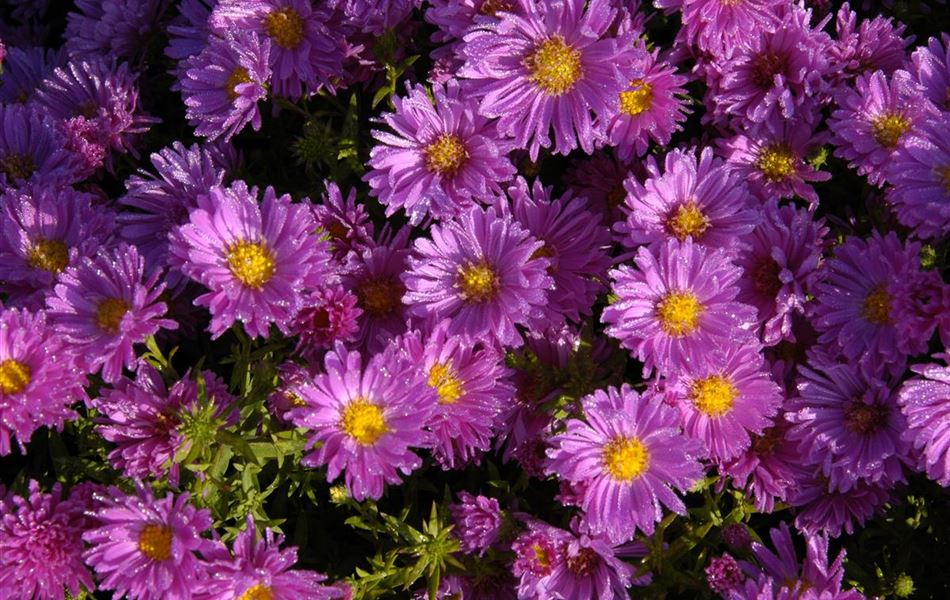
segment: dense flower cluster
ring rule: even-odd
[[[58,599],[96,593],[141,600],[375,599],[416,590],[426,598],[605,600],[628,597],[633,586],[654,586],[654,596],[847,600],[907,592],[910,576],[882,572],[882,563],[918,569],[891,547],[845,577],[846,555],[864,557],[866,543],[849,544],[886,514],[889,529],[866,539],[907,544],[944,505],[950,474],[950,79],[950,16],[944,2],[915,5],[945,20],[902,24],[899,11],[807,0],[304,0],[13,0],[0,9],[0,599]]]

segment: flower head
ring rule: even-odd
[[[914,229],[915,235],[920,238],[940,238],[950,232],[950,114],[942,113],[940,117],[928,120],[919,129],[919,134],[910,137],[899,146],[884,169],[885,178],[891,185],[886,199],[895,207],[898,220],[903,224]]]
[[[934,363],[912,367],[920,375],[905,382],[898,395],[898,403],[907,421],[907,428],[902,437],[921,452],[919,468],[935,481],[944,486],[950,486],[950,367]],[[950,359],[949,355],[938,355],[946,362]]]
[[[125,59],[131,59],[141,55],[148,45],[149,37],[155,35],[160,17],[169,7],[169,0],[76,0],[76,10],[68,12],[65,35],[66,49],[71,56],[82,57],[114,56]]]
[[[15,105],[0,105],[0,184],[4,187],[18,187],[41,182],[49,184],[70,184],[79,180],[79,166],[72,154],[65,149],[65,140],[60,132],[56,130],[52,121],[33,107]]]
[[[458,496],[461,503],[450,505],[452,516],[456,526],[456,533],[460,540],[462,551],[468,553],[477,553],[480,557],[487,550],[499,542],[503,523],[503,516],[497,499],[479,495],[475,496],[466,491],[461,491]]]

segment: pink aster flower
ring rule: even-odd
[[[556,153],[566,154],[579,146],[589,155],[600,132],[596,131],[591,113],[599,117],[607,117],[624,83],[618,67],[632,56],[633,46],[628,37],[614,38],[607,34],[615,13],[608,0],[595,0],[585,9],[585,1],[563,0],[556,2],[535,2],[531,0],[513,0],[511,12],[501,11],[498,25],[476,29],[465,35],[461,53],[466,62],[459,72],[460,77],[471,80],[468,91],[482,100],[478,111],[490,118],[499,118],[498,129],[501,134],[513,137],[517,147],[527,149],[532,160],[536,160],[540,148],[551,146],[549,132],[553,126]]]
[[[198,208],[190,211],[189,222],[172,231],[170,253],[179,261],[182,273],[208,288],[209,292],[197,297],[195,304],[209,308],[212,316],[210,328],[213,338],[219,337],[236,321],[241,321],[249,335],[267,337],[271,323],[286,334],[301,307],[302,297],[299,290],[305,281],[322,280],[330,270],[327,244],[314,235],[315,226],[310,212],[304,204],[292,204],[289,195],[278,196],[271,186],[265,190],[262,204],[258,205],[258,189],[237,181],[227,188],[216,186],[207,194],[198,197]]]
[[[659,49],[651,53],[644,51],[643,56],[629,72],[627,84],[617,96],[617,110],[607,126],[607,140],[616,150],[620,159],[625,160],[642,155],[647,151],[651,139],[660,146],[668,145],[673,134],[682,129],[682,124],[686,119],[688,110],[685,106],[686,91],[683,87],[687,81],[686,77],[676,74],[676,68],[658,59]]]
[[[350,252],[359,252],[361,248],[373,245],[374,226],[363,203],[358,203],[356,197],[356,188],[351,188],[345,197],[336,183],[328,179],[324,183],[325,190],[320,204],[314,203],[311,207],[317,224],[329,238],[333,256],[342,262]]]
[[[718,345],[745,343],[752,339],[752,332],[755,322],[755,308],[735,301],[738,290],[736,285],[741,273],[723,250],[709,250],[687,239],[684,243],[674,239],[661,246],[656,256],[646,248],[640,248],[634,260],[636,268],[624,265],[610,272],[613,281],[612,292],[619,298],[604,310],[602,320],[607,326],[606,333],[620,340],[622,346],[631,350],[644,364],[644,373],[649,374],[655,366],[661,373],[668,373],[688,363],[701,361],[703,356]]]
[[[564,317],[575,322],[588,315],[597,296],[603,289],[610,260],[607,252],[610,246],[610,235],[599,216],[587,210],[587,203],[585,198],[573,198],[570,192],[552,200],[552,188],[544,186],[536,179],[531,187],[520,176],[508,190],[511,203],[510,212],[514,219],[543,244],[534,254],[549,259],[548,271],[555,284],[550,293],[547,307],[552,323]]]
[[[736,457],[751,445],[750,434],[761,435],[783,402],[781,388],[773,382],[762,357],[761,347],[748,343],[743,345],[726,345],[705,355],[702,361],[684,365],[675,375],[675,381],[668,391],[675,396],[686,434],[703,442],[711,458],[716,461],[724,461]]]
[[[78,597],[84,589],[90,592],[95,591],[95,585],[82,558],[83,505],[73,499],[63,500],[61,486],[57,482],[50,493],[41,493],[39,484],[32,479],[29,484],[29,493],[24,497],[12,494],[4,499],[0,494],[0,587],[3,598],[33,598],[39,600],[62,600],[67,589],[72,597]]]
[[[266,85],[271,74],[268,62],[271,49],[270,40],[247,32],[238,30],[229,32],[223,37],[211,36],[207,46],[198,54],[184,61],[180,67],[180,86],[188,120],[195,129],[195,134],[211,140],[221,137],[224,141],[228,141],[250,123],[255,132],[261,128],[261,117],[258,105],[267,95]]]
[[[357,305],[358,301],[357,296],[339,285],[335,285],[316,290],[307,296],[291,328],[292,334],[298,337],[296,351],[312,362],[319,362],[325,350],[332,348],[336,342],[353,342],[359,334],[359,319],[363,312]]]
[[[762,325],[761,338],[765,345],[772,346],[786,339],[794,341],[793,315],[803,315],[808,295],[814,292],[824,239],[828,232],[823,219],[815,220],[811,212],[789,205],[781,206],[774,200],[767,204],[762,212],[763,220],[748,239],[751,248],[737,256],[735,263],[743,269],[743,275],[739,282],[738,300],[757,308],[759,321]]]
[[[369,164],[370,170],[364,177],[371,187],[371,192],[386,208],[386,215],[391,216],[402,207],[412,223],[417,225],[427,213],[437,218],[451,217],[481,201],[502,195],[500,183],[507,181],[514,175],[515,169],[506,155],[510,148],[510,143],[498,137],[494,123],[479,113],[476,101],[463,94],[460,85],[453,80],[444,86],[436,84],[432,88],[432,101],[423,86],[407,87],[407,97],[393,97],[396,112],[384,114],[381,119],[393,132],[374,130],[373,135],[378,142],[371,150]]]
[[[735,120],[742,122],[763,123],[776,113],[787,119],[799,114],[803,106],[820,98],[827,90],[826,76],[829,70],[828,51],[831,44],[831,38],[821,30],[825,23],[810,26],[811,12],[793,4],[777,26],[759,29],[746,44],[737,46],[731,57],[714,62],[716,81],[707,94],[714,109],[712,117],[719,120]]]
[[[676,411],[656,399],[640,395],[625,385],[619,389],[598,390],[582,400],[586,422],[576,419],[568,419],[566,432],[552,437],[547,470],[568,481],[584,484],[582,507],[585,514],[585,526],[593,533],[604,533],[613,541],[628,541],[638,530],[650,536],[657,522],[662,518],[662,507],[685,515],[685,506],[674,490],[684,493],[702,476],[702,468],[697,459],[703,454],[700,443],[683,435]]]
[[[812,361],[810,367],[799,367],[798,395],[786,404],[786,419],[793,424],[788,438],[798,441],[803,461],[819,466],[832,489],[847,491],[856,485],[857,480],[898,482],[903,480],[903,465],[909,461],[909,444],[900,438],[906,429],[906,421],[887,382],[864,369],[850,365]]]
[[[427,426],[437,439],[432,454],[444,469],[460,468],[477,459],[490,448],[492,439],[497,431],[508,401],[516,391],[509,381],[512,372],[504,366],[503,357],[492,347],[486,347],[460,334],[450,335],[451,322],[443,320],[426,335],[416,332],[407,334],[402,344],[409,358],[425,375],[427,385],[436,392],[438,404]]]
[[[707,147],[697,156],[691,152],[674,150],[666,154],[663,172],[653,163],[648,164],[648,177],[642,184],[633,176],[624,183],[628,194],[625,204],[626,221],[614,226],[624,245],[632,250],[646,243],[651,250],[657,251],[671,239],[685,240],[690,237],[695,242],[711,248],[736,248],[745,246],[744,238],[754,229],[760,218],[755,207],[755,199],[739,177],[721,159],[714,157],[712,149]]]
[[[175,495],[171,493],[157,499],[148,487],[138,485],[136,494],[128,495],[114,485],[102,493],[93,494],[98,507],[88,513],[95,523],[82,535],[89,547],[84,554],[85,561],[98,575],[100,590],[111,590],[120,596],[128,595],[139,600],[189,600],[194,582],[205,575],[206,567],[195,553],[211,551],[213,543],[201,535],[212,526],[212,516],[207,509],[198,510],[188,503],[188,494]]]
[[[96,203],[94,195],[78,192],[71,188],[38,184],[20,190],[10,189],[0,198],[0,278],[4,283],[7,306],[22,306],[35,310],[45,306],[45,296],[51,292],[57,275],[71,265],[75,265],[81,256],[91,257],[103,246],[110,242],[114,228],[115,214]]]
[[[827,124],[832,134],[831,143],[836,146],[835,155],[845,160],[861,175],[867,175],[869,183],[880,186],[884,181],[883,170],[891,164],[895,151],[915,133],[925,118],[927,109],[920,87],[906,71],[897,70],[889,78],[881,71],[858,76],[853,89],[845,87],[838,91],[834,100],[838,107],[832,114]]]
[[[310,467],[327,465],[327,480],[334,481],[344,470],[347,489],[357,501],[382,497],[385,483],[396,484],[401,481],[399,471],[406,475],[421,466],[423,460],[411,449],[432,446],[435,441],[433,435],[423,429],[436,405],[436,391],[428,385],[415,364],[391,345],[385,352],[373,355],[364,368],[359,351],[348,352],[340,343],[324,359],[325,372],[310,379],[292,382],[290,388],[305,405],[291,410],[288,415],[295,425],[309,430],[307,449],[312,451],[302,459],[302,465]]]
[[[912,366],[914,371],[920,375],[905,382],[899,393],[898,402],[907,421],[907,428],[902,437],[920,451],[919,469],[941,485],[946,487],[950,486],[950,368],[936,363]],[[950,363],[950,354],[937,354],[934,358],[940,358]]]
[[[675,3],[681,5],[683,34],[688,43],[696,45],[700,50],[714,56],[727,56],[741,46],[749,44],[759,32],[775,29],[781,22],[782,0],[749,0],[738,2],[726,0],[660,0],[656,6],[670,7]]]
[[[544,316],[549,290],[553,288],[553,280],[546,270],[550,264],[547,258],[534,256],[543,246],[511,218],[497,215],[494,209],[472,208],[458,218],[430,228],[430,238],[418,238],[415,243],[415,252],[409,261],[409,271],[402,277],[407,291],[403,299],[415,316],[440,320],[451,317],[449,335],[464,334],[474,339],[486,339],[501,345],[521,345],[524,339],[516,327],[537,325]]]
[[[177,322],[162,318],[168,308],[159,298],[165,287],[165,283],[159,283],[160,271],[146,273],[144,261],[135,247],[123,243],[113,250],[100,252],[95,258],[84,257],[61,273],[53,293],[47,299],[48,314],[51,324],[72,346],[90,373],[101,369],[102,378],[107,382],[117,381],[122,374],[123,367],[131,368],[136,360],[134,346],[160,330],[177,328]]]
[[[920,126],[918,135],[912,136],[900,144],[884,168],[885,179],[894,187],[889,189],[887,199],[894,207],[898,220],[903,224],[914,229],[914,234],[921,239],[941,238],[950,232],[950,113],[941,113],[940,117],[929,120]]]
[[[927,46],[918,47],[911,56],[911,63],[908,68],[913,77],[923,90],[924,95],[940,110],[950,110],[950,34],[944,32],[939,39],[934,37],[929,39]]]
[[[222,0],[214,8],[208,23],[213,33],[224,36],[229,31],[242,30],[271,40],[270,65],[273,75],[273,85],[275,94],[295,100],[305,94],[316,93],[321,86],[334,89],[334,78],[341,76],[343,54],[338,40],[326,25],[331,15],[327,6],[316,4],[308,0]]]
[[[276,598],[305,598],[309,600],[328,600],[332,598],[343,598],[343,591],[322,585],[327,576],[311,571],[291,569],[297,562],[297,548],[292,546],[281,549],[285,538],[266,527],[263,537],[258,536],[253,517],[248,515],[245,529],[238,534],[232,545],[232,553],[220,547],[208,553],[210,577],[198,583],[199,591],[194,595],[195,600],[256,600]]]
[[[736,560],[727,553],[722,554],[724,555],[712,558],[707,566],[704,570],[706,577],[707,583],[712,590],[722,595],[724,595],[732,589],[741,584],[745,577]]]
[[[881,361],[894,373],[903,371],[906,355],[898,348],[892,311],[893,294],[891,288],[893,282],[910,277],[919,269],[919,244],[913,243],[903,244],[893,231],[884,237],[875,231],[869,239],[850,237],[834,250],[834,257],[826,261],[822,281],[815,285],[816,303],[812,309],[814,326],[821,335],[819,340],[822,344],[837,343],[845,357],[853,361]],[[913,345],[925,347],[927,340],[921,340]]]
[[[796,510],[795,525],[797,529],[810,536],[820,532],[832,537],[838,537],[844,532],[850,535],[861,529],[867,520],[874,517],[892,497],[891,490],[894,482],[883,480],[873,483],[866,480],[858,480],[855,485],[846,491],[839,490],[829,484],[828,478],[821,474],[820,467],[815,467],[812,472],[800,478],[788,497],[788,503]]]
[[[717,143],[728,164],[739,173],[756,195],[763,201],[775,198],[779,199],[800,197],[815,207],[820,199],[810,183],[825,181],[831,178],[831,173],[816,170],[807,160],[810,153],[826,141],[826,133],[814,134],[817,120],[810,115],[803,115],[797,118],[786,119],[776,113],[750,132],[743,131],[728,139],[718,139]]]
[[[851,10],[850,5],[847,1],[839,9],[836,16],[836,26],[837,38],[831,49],[832,59],[839,69],[849,76],[881,70],[886,76],[903,67],[906,60],[905,50],[914,41],[914,36],[902,37],[906,27],[902,22],[895,24],[891,18],[879,15],[872,19],[864,19],[857,25],[857,13]]]
[[[475,496],[465,490],[458,494],[460,503],[449,506],[456,527],[454,532],[459,539],[462,552],[473,554],[477,552],[479,556],[483,556],[486,551],[498,543],[501,535],[504,518],[497,499],[480,495]]]

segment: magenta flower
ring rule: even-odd
[[[661,374],[674,371],[686,364],[700,362],[706,353],[722,345],[747,342],[753,338],[752,332],[755,325],[755,308],[735,301],[738,290],[736,284],[741,274],[722,249],[711,251],[687,239],[684,243],[674,239],[661,246],[656,256],[646,248],[641,248],[634,259],[636,269],[624,264],[609,273],[613,281],[612,292],[619,298],[604,310],[602,320],[607,326],[606,332],[620,341],[622,346],[631,350],[644,364],[644,373],[649,374],[656,367]]]
[[[712,590],[722,595],[726,595],[731,590],[743,582],[745,577],[739,565],[731,555],[725,553],[721,556],[712,558],[707,566],[704,570],[706,577],[707,583]]]
[[[195,554],[209,551],[214,547],[211,541],[200,536],[212,526],[212,516],[207,509],[198,510],[188,503],[188,494],[175,495],[168,493],[164,498],[156,499],[149,488],[138,484],[136,494],[128,495],[115,486],[93,495],[98,507],[87,513],[95,523],[82,535],[89,547],[84,554],[85,561],[98,575],[100,590],[111,590],[120,596],[128,595],[139,600],[190,600],[195,581],[205,575],[206,566]]]
[[[385,352],[373,355],[363,368],[359,351],[348,352],[340,343],[325,358],[325,372],[308,380],[290,382],[289,388],[305,405],[291,410],[288,415],[295,425],[310,430],[307,450],[314,450],[303,458],[302,465],[310,467],[327,466],[327,480],[334,481],[344,470],[347,489],[357,501],[382,497],[385,483],[396,484],[401,481],[398,470],[407,475],[422,465],[421,459],[411,448],[432,447],[435,437],[423,429],[436,405],[436,391],[426,384],[417,367],[401,352],[390,346]]]
[[[195,134],[213,141],[219,137],[227,142],[249,124],[256,131],[260,129],[261,119],[258,103],[267,97],[266,85],[271,74],[268,62],[271,49],[270,40],[239,30],[229,32],[222,38],[212,35],[207,46],[198,54],[183,61],[180,67],[180,85],[187,118],[195,128]]]
[[[674,490],[684,493],[702,476],[702,468],[697,459],[703,454],[701,444],[683,435],[676,412],[658,399],[640,395],[625,385],[619,389],[600,390],[582,399],[586,421],[570,418],[565,432],[552,437],[547,470],[562,479],[585,485],[581,506],[585,514],[585,524],[593,534],[603,533],[616,542],[630,540],[638,530],[650,536],[657,522],[662,518],[663,506],[679,514],[685,514],[685,506]]]
[[[188,222],[172,231],[170,253],[179,261],[182,273],[210,289],[194,301],[196,305],[208,307],[212,316],[210,327],[213,339],[219,337],[236,321],[241,321],[249,335],[267,337],[271,323],[286,334],[301,307],[302,297],[299,291],[304,281],[322,281],[330,272],[328,246],[314,235],[315,225],[310,212],[303,204],[292,204],[289,195],[278,196],[270,186],[265,190],[262,205],[257,204],[258,189],[238,180],[227,188],[216,186],[207,194],[198,197],[198,208],[191,211]]]
[[[55,129],[52,121],[33,108],[15,105],[0,105],[0,187],[24,187],[29,184],[69,185],[80,179],[80,166],[75,157],[64,148],[66,142],[61,133]]]
[[[351,188],[345,198],[337,184],[329,179],[324,181],[325,192],[322,196],[322,203],[311,205],[316,223],[330,239],[333,256],[342,262],[351,251],[358,252],[361,248],[373,245],[374,226],[363,204],[356,201],[356,188]]]
[[[634,177],[628,178],[624,185],[628,193],[624,207],[627,214],[626,222],[614,226],[625,246],[631,249],[647,244],[651,250],[657,251],[671,239],[685,240],[690,237],[695,242],[711,248],[736,248],[745,246],[744,240],[760,220],[754,197],[738,176],[721,159],[714,157],[712,149],[704,148],[697,158],[694,153],[674,150],[666,154],[663,174],[654,163],[648,165],[648,177],[642,184]]]
[[[800,478],[788,497],[788,503],[796,509],[795,527],[807,535],[813,535],[819,532],[824,533],[831,537],[838,537],[843,532],[852,535],[889,502],[892,497],[891,490],[895,483],[885,478],[875,483],[864,480],[858,480],[855,485],[846,491],[835,489],[821,472],[820,467],[815,467],[811,473]]]
[[[670,390],[676,398],[686,435],[703,442],[711,458],[716,461],[725,461],[736,457],[748,448],[752,442],[750,434],[761,435],[764,429],[770,425],[783,400],[781,389],[774,383],[762,357],[760,346],[747,343],[743,345],[725,345],[706,354],[702,361],[685,364],[676,374],[675,382]]]
[[[358,301],[357,296],[337,284],[316,290],[307,296],[291,328],[292,334],[298,337],[298,341],[296,351],[313,362],[320,362],[323,352],[333,347],[336,342],[353,342],[359,334],[359,319],[364,312],[357,306]]]
[[[166,284],[158,282],[160,274],[157,270],[146,275],[144,261],[134,247],[123,243],[113,250],[100,252],[95,258],[82,258],[80,262],[62,272],[52,294],[46,299],[51,326],[70,343],[90,373],[97,372],[101,366],[103,380],[114,383],[121,377],[123,367],[131,368],[136,360],[134,345],[142,342],[162,329],[177,329],[177,322],[162,318],[167,310],[166,304],[158,300]]]
[[[914,229],[915,235],[920,238],[941,238],[950,232],[950,115],[942,112],[940,117],[929,120],[920,126],[919,135],[911,136],[897,148],[884,169],[885,178],[893,187],[889,189],[887,199],[895,207],[898,220],[903,224]]]
[[[460,502],[450,506],[453,520],[455,524],[455,534],[459,538],[461,551],[472,554],[477,553],[481,557],[490,548],[494,546],[499,542],[504,519],[497,499],[480,495],[475,496],[466,491],[462,491],[458,495]]]
[[[76,11],[68,12],[65,35],[66,49],[71,56],[85,57],[114,56],[124,59],[131,59],[144,54],[150,37],[156,34],[160,18],[169,7],[169,0],[76,0]]]
[[[733,2],[726,0],[659,0],[656,5],[662,8],[677,5],[682,9],[682,34],[688,43],[696,45],[700,50],[713,56],[727,56],[740,47],[752,43],[756,35],[761,32],[773,30],[781,24],[780,9],[784,7],[782,0],[748,0],[740,2]]]
[[[481,99],[479,112],[490,118],[499,118],[498,132],[513,138],[517,147],[527,149],[532,160],[536,160],[540,148],[551,146],[549,132],[553,126],[556,153],[566,154],[579,146],[589,154],[601,132],[597,131],[591,113],[603,119],[610,115],[624,83],[619,67],[632,57],[633,46],[629,37],[613,38],[608,33],[615,11],[607,0],[595,0],[585,9],[585,3],[578,0],[539,3],[532,0],[514,0],[511,12],[500,11],[497,25],[475,29],[465,35],[461,53],[465,63],[458,75],[471,81],[468,92]]]
[[[907,429],[903,434],[904,440],[912,443],[914,448],[920,451],[919,469],[941,485],[946,487],[950,486],[950,368],[934,363],[911,367],[920,375],[905,382],[898,395],[898,403],[907,421]],[[935,358],[941,358],[946,362],[950,361],[950,354],[937,354]]]
[[[553,286],[553,280],[546,271],[550,264],[547,258],[535,256],[543,246],[511,218],[497,215],[494,209],[473,208],[458,218],[430,228],[430,238],[418,238],[415,243],[415,253],[409,260],[409,271],[402,277],[407,291],[402,301],[410,305],[410,312],[419,317],[440,320],[451,317],[450,335],[464,334],[473,339],[487,339],[501,345],[522,345],[523,339],[516,326],[536,326],[544,316],[548,292]]]
[[[0,492],[0,586],[4,591],[0,593],[5,598],[33,598],[41,600],[63,599],[65,588],[73,598],[79,596],[83,589],[90,592],[95,591],[95,585],[82,558],[83,505],[73,499],[63,500],[61,486],[57,482],[50,493],[42,493],[36,481],[30,480],[28,496],[11,495],[4,499]]]
[[[926,47],[921,46],[914,50],[908,69],[922,89],[925,96],[939,109],[945,111],[950,109],[950,34],[944,32],[940,38],[930,38]]]
[[[413,224],[418,224],[427,213],[437,218],[452,217],[481,201],[503,195],[499,184],[510,180],[516,170],[506,155],[512,144],[498,137],[493,123],[477,111],[477,102],[462,94],[462,88],[454,80],[445,85],[434,85],[432,89],[433,103],[422,86],[408,87],[405,99],[394,95],[395,113],[384,113],[381,119],[393,132],[374,130],[373,135],[378,142],[371,150],[369,164],[370,170],[364,178],[386,209],[386,215],[391,216],[402,207]]]
[[[901,23],[895,24],[891,18],[879,15],[872,19],[864,19],[857,25],[857,13],[851,10],[850,4],[845,2],[836,14],[836,27],[837,39],[831,48],[832,62],[849,76],[880,70],[886,75],[891,75],[894,71],[903,67],[906,60],[905,49],[912,44],[914,36],[902,37],[906,27]]]

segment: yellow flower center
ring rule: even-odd
[[[16,153],[12,153],[0,158],[0,172],[2,172],[9,178],[15,180],[24,180],[30,177],[34,172],[36,168],[35,164],[31,156]]]
[[[628,437],[618,436],[610,441],[603,447],[602,458],[605,468],[615,480],[631,482],[645,472],[649,464],[649,452],[643,443],[635,437]]]
[[[165,525],[152,523],[145,526],[139,535],[138,542],[138,547],[142,554],[148,558],[155,561],[163,561],[168,559],[171,555],[172,529]]]
[[[887,325],[892,323],[890,315],[891,309],[890,296],[885,285],[881,284],[874,287],[864,300],[862,306],[861,314],[868,322],[878,325]]]
[[[452,176],[463,166],[469,156],[468,152],[462,142],[455,134],[442,134],[426,147],[424,151],[426,168],[431,172],[444,176]]]
[[[68,263],[68,248],[62,241],[56,240],[49,240],[40,238],[34,244],[27,253],[27,262],[30,267],[56,274],[64,270]]]
[[[656,305],[656,312],[662,329],[670,336],[677,337],[688,335],[697,329],[700,316],[704,313],[704,308],[695,295],[690,292],[670,292]]]
[[[386,316],[396,309],[401,302],[401,298],[405,291],[404,285],[393,279],[378,278],[380,279],[369,279],[361,283],[356,290],[358,300],[361,308],[371,315],[379,317]]]
[[[795,164],[795,157],[788,146],[784,144],[773,144],[764,148],[760,153],[756,161],[756,166],[766,179],[777,182],[782,181],[793,175],[796,171]]]
[[[99,328],[108,333],[113,334],[117,334],[121,322],[130,307],[126,302],[118,298],[108,298],[99,303],[97,309],[96,320]]]
[[[739,392],[729,379],[720,375],[714,375],[694,382],[690,390],[690,398],[697,409],[711,417],[718,417],[727,413],[732,409],[734,401]]]
[[[639,79],[630,82],[631,89],[620,93],[620,105],[621,111],[628,115],[635,116],[647,111],[651,108],[653,104],[654,96],[651,85]]]
[[[682,241],[691,236],[696,239],[709,228],[709,221],[695,202],[691,201],[682,204],[668,217],[667,224],[668,231]]]
[[[531,547],[535,554],[535,560],[542,569],[547,569],[551,564],[551,558],[547,549],[537,542]]]
[[[372,445],[382,436],[389,431],[382,410],[376,405],[363,398],[357,398],[348,404],[343,411],[340,425],[343,431],[362,445]]]
[[[290,7],[286,7],[269,13],[264,20],[265,30],[278,46],[288,49],[294,49],[300,44],[304,36],[304,21],[296,10]]]
[[[451,365],[438,363],[430,369],[427,382],[429,386],[437,390],[439,402],[443,404],[454,404],[464,394],[462,383],[458,378]]]
[[[539,44],[536,48],[525,60],[525,65],[531,74],[530,78],[541,89],[549,95],[560,96],[570,91],[582,76],[581,55],[580,51],[569,46],[561,36],[555,35]]]
[[[457,281],[463,299],[472,303],[482,303],[492,300],[497,296],[500,289],[500,284],[497,274],[492,267],[485,262],[479,262],[460,269]]]
[[[910,120],[899,113],[885,113],[877,117],[872,120],[872,130],[875,140],[884,147],[890,149],[896,147],[902,136],[910,127]]]
[[[21,392],[30,384],[32,371],[30,366],[13,359],[7,359],[0,362],[0,391],[4,394],[16,394]]]
[[[230,270],[234,276],[246,286],[255,289],[259,289],[271,279],[275,270],[275,262],[273,253],[268,250],[263,242],[254,243],[242,240],[230,245],[227,258]]]
[[[238,85],[253,82],[246,68],[240,67],[236,67],[225,83],[225,87],[229,100],[234,101],[239,95],[236,89]]]
[[[239,600],[273,600],[274,598],[271,588],[262,584],[257,584],[246,590]]]

